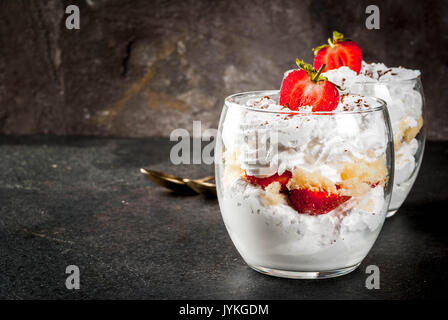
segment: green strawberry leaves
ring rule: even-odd
[[[343,34],[338,32],[339,31],[333,31],[333,38],[328,38],[328,44],[321,45],[317,47],[312,49],[315,55],[322,49],[328,47],[329,47],[333,48],[336,43],[348,41],[352,41],[351,39],[345,38]]]
[[[336,31],[333,31],[333,41],[331,42],[335,43],[344,41],[348,41],[349,39],[344,38],[344,35],[343,34]]]
[[[324,65],[318,70],[314,69],[312,65],[308,64],[301,60],[297,58],[296,61],[297,66],[301,69],[307,72],[312,81],[316,82],[321,81],[326,81],[328,80],[325,76],[321,75],[322,70],[324,69],[325,65]]]
[[[317,70],[311,65],[304,62],[304,61],[297,58],[296,61],[297,66],[301,69],[307,72],[308,75],[313,82],[326,81],[330,82],[332,84],[337,88],[342,91],[343,89],[338,85],[328,80],[329,79],[321,74],[321,73],[323,69],[324,69],[326,65],[324,64]]]

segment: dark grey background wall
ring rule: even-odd
[[[64,1],[57,0],[0,0],[0,134],[64,134],[139,136],[158,135],[167,136],[175,128],[182,127],[191,130],[193,120],[202,120],[202,128],[216,127],[224,97],[235,92],[279,87],[283,72],[294,66],[295,57],[300,57],[311,62],[313,58],[311,48],[325,42],[333,28],[358,41],[367,61],[381,61],[390,66],[402,66],[421,69],[427,102],[427,119],[429,138],[435,140],[448,140],[448,98],[446,94],[448,87],[448,4],[443,1],[348,1],[344,0],[268,1],[217,1],[195,0],[173,1],[115,0]],[[81,11],[81,30],[65,29],[65,7],[70,4],[78,4]],[[377,4],[381,11],[381,30],[365,29],[365,9],[368,4]]]

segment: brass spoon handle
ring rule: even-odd
[[[184,182],[187,183],[191,181],[198,183],[201,183],[212,180],[216,177],[212,176],[208,176],[203,178],[197,179],[182,178],[183,183]]]
[[[169,174],[149,169],[141,168],[140,172],[144,174],[151,180],[157,184],[177,192],[183,193],[187,193],[194,192],[202,194],[216,194],[216,186],[214,183],[210,183],[206,182],[214,179],[214,176],[210,176],[204,177],[200,179],[192,179],[184,178]]]
[[[213,176],[208,176],[200,179],[198,179],[194,181],[200,182],[204,182],[209,181],[215,179],[215,177]]]
[[[172,181],[174,181],[178,183],[183,183],[183,178],[170,174],[153,170],[142,168],[139,171],[147,176],[151,176],[156,177],[167,180]]]
[[[181,194],[186,194],[197,193],[184,182],[182,178],[152,170],[141,168],[140,171],[141,173],[145,174],[146,177],[151,180],[155,183],[166,188]]]

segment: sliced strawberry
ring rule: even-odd
[[[354,41],[347,39],[340,33],[333,31],[333,40],[329,39],[328,40],[329,45],[322,45],[313,49],[315,56],[313,65],[315,69],[319,69],[322,65],[326,65],[322,72],[325,72],[329,70],[336,69],[343,66],[347,66],[358,74],[361,70],[362,58],[362,52],[359,46]]]
[[[278,182],[280,183],[282,187],[282,191],[286,190],[286,185],[292,176],[291,172],[287,171],[285,171],[282,175],[278,175],[277,173],[271,176],[263,178],[259,178],[254,176],[250,176],[246,174],[245,175],[244,177],[249,183],[261,186],[263,189],[273,182]]]
[[[377,187],[380,183],[380,181],[378,181],[374,183],[369,184],[371,185],[371,188],[373,188]]]
[[[321,75],[324,66],[318,71],[314,69],[311,65],[305,63],[297,59],[296,62],[300,69],[290,72],[284,79],[281,86],[279,104],[287,107],[292,110],[298,110],[304,106],[313,106],[312,111],[331,111],[335,109],[339,102],[339,93],[335,86],[331,82],[327,81],[327,78]]]
[[[294,189],[289,192],[289,199],[294,208],[300,213],[307,213],[311,215],[318,215],[327,213],[333,210],[343,203],[350,199],[350,196],[342,196],[337,194],[329,193],[325,191],[314,191],[307,189]]]

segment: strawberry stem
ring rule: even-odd
[[[317,82],[317,81],[319,78],[319,77],[326,65],[327,64],[322,64],[320,68],[317,72],[312,79],[312,81]]]

